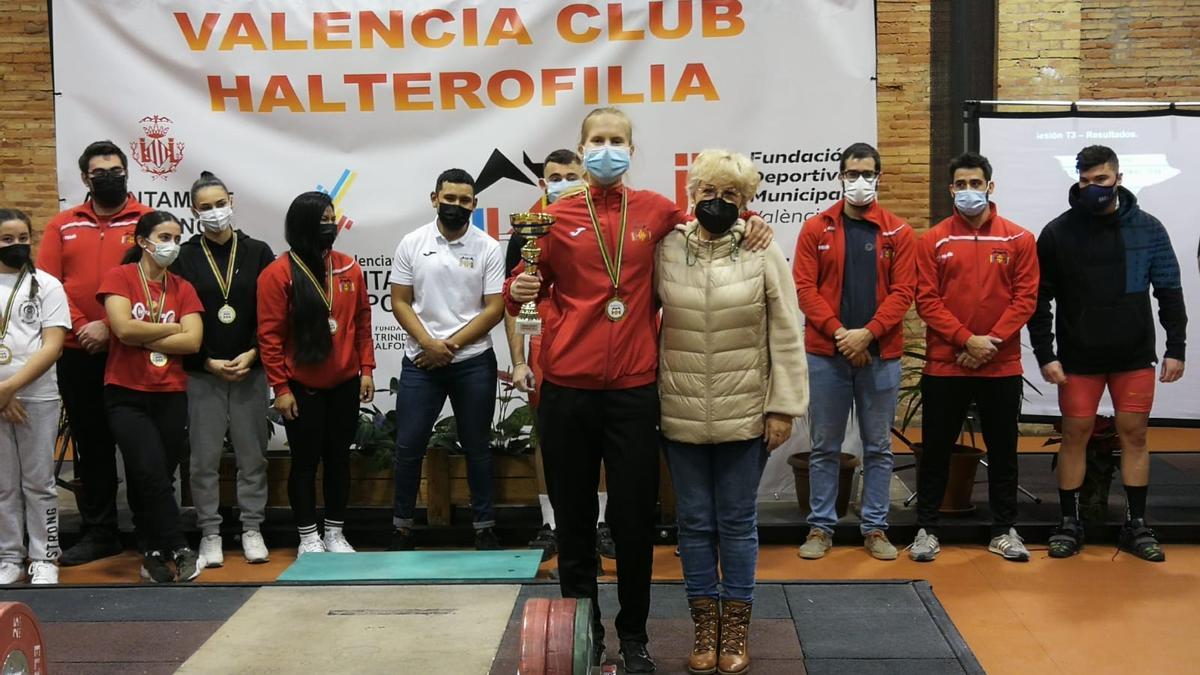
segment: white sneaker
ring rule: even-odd
[[[23,570],[21,565],[16,563],[7,562],[0,562],[0,585],[6,585],[13,584],[21,579]]]
[[[318,534],[314,533],[306,535],[301,535],[300,542],[298,549],[298,557],[308,553],[315,553],[326,552],[326,547]]]
[[[245,559],[252,564],[269,562],[269,552],[260,531],[256,530],[248,530],[243,532],[241,539]]]
[[[1030,555],[1022,539],[1013,527],[1007,533],[994,537],[989,544],[989,551],[999,555],[1007,560],[1018,562],[1028,562]]]
[[[909,551],[909,555],[912,560],[918,562],[930,562],[935,560],[940,551],[940,544],[938,538],[935,534],[929,533],[926,529],[920,528],[917,533],[912,544],[908,547]]]
[[[354,553],[355,549],[349,544],[344,535],[342,528],[338,527],[330,527],[326,526],[323,543],[326,551],[336,553]]]
[[[218,533],[217,535],[207,535],[203,536],[200,542],[198,554],[200,559],[201,567],[218,568],[223,566],[223,559],[222,538]]]
[[[58,568],[53,562],[47,561],[35,561],[30,564],[28,572],[30,579],[30,583],[34,585],[44,585],[57,584],[59,580],[59,573]]]

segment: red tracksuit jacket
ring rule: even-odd
[[[90,201],[60,212],[47,223],[38,251],[36,266],[62,281],[67,295],[73,329],[66,334],[65,348],[81,349],[76,334],[85,324],[98,320],[106,320],[106,313],[96,296],[102,277],[110,270],[119,266],[124,255],[135,242],[135,226],[140,217],[154,209],[138,202],[130,193],[122,210],[113,216],[101,217],[96,214]]]
[[[263,270],[258,279],[258,308],[260,357],[269,383],[277,396],[290,392],[290,380],[313,389],[329,389],[353,377],[372,375],[375,365],[371,318],[372,314],[361,268],[353,257],[333,250],[330,254],[333,267],[333,318],[338,322],[338,330],[333,336],[333,350],[324,362],[313,364],[295,364],[290,337],[290,299],[293,280],[289,255],[285,253]],[[326,278],[323,272],[320,281]]]
[[[845,262],[845,239],[842,225],[843,201],[839,200],[832,207],[804,222],[798,239],[793,264],[793,274],[800,306],[806,318],[806,351],[817,355],[832,356],[837,353],[833,334],[843,325],[839,319]],[[903,350],[903,319],[913,301],[916,287],[915,243],[913,230],[899,217],[872,201],[863,218],[880,228],[876,240],[877,262],[876,289],[877,309],[871,321],[865,326],[876,337],[882,359],[900,358]]]
[[[553,285],[553,293],[539,301],[551,303],[543,331],[540,357],[544,379],[557,385],[583,389],[627,389],[651,384],[657,379],[657,314],[653,294],[653,272],[656,244],[678,224],[688,221],[688,214],[659,193],[622,187],[610,188],[589,187],[610,255],[615,258],[620,227],[622,191],[628,195],[628,217],[619,294],[628,307],[624,320],[615,323],[607,319],[604,309],[614,293],[600,252],[583,194],[562,197],[545,210],[558,217],[555,226],[539,243],[541,250],[538,267],[543,279],[543,290]],[[517,314],[520,304],[513,301],[508,291],[514,277],[523,270],[523,263],[506,282],[504,293],[509,314]]]
[[[1039,266],[1035,239],[1030,232],[999,216],[995,205],[991,203],[991,215],[979,230],[974,230],[957,212],[925,233],[918,242],[918,275],[917,310],[927,325],[925,373],[937,376],[1003,377],[1021,375],[1020,331],[1030,319],[1036,307],[1039,281]],[[956,358],[972,335],[990,335],[1003,340],[995,357],[983,367],[973,370],[957,365]]]

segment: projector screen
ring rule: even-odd
[[[1077,179],[1074,155],[1085,146],[1098,144],[1112,147],[1119,156],[1124,186],[1135,194],[1142,209],[1157,217],[1168,231],[1181,268],[1185,300],[1188,310],[1188,359],[1200,344],[1200,271],[1197,260],[1200,219],[1194,200],[1200,195],[1200,116],[1174,112],[1119,114],[1057,113],[1045,114],[979,113],[979,152],[988,157],[994,169],[995,201],[1000,214],[1039,235],[1043,226],[1068,208],[1068,190]],[[1182,381],[1167,385],[1158,383],[1152,417],[1157,423],[1200,425],[1200,362],[1189,361]],[[1028,331],[1022,331],[1026,377],[1041,391],[1040,395],[1026,386],[1025,416],[1059,416],[1056,388],[1043,380],[1029,345]],[[1157,351],[1161,360],[1165,340],[1161,326],[1157,326]],[[1113,414],[1107,393],[1101,405],[1101,414]]]

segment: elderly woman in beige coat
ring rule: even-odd
[[[806,414],[808,402],[807,368],[804,354],[800,314],[788,264],[778,244],[756,253],[739,247],[745,225],[739,215],[758,189],[759,173],[747,157],[723,150],[706,150],[696,158],[689,171],[688,186],[696,220],[679,228],[658,245],[655,287],[663,309],[659,374],[662,421],[668,463],[677,496],[679,544],[687,594],[695,627],[695,642],[688,666],[692,673],[742,673],[750,666],[746,646],[753,595],[758,544],[756,494],[768,454],[790,437],[793,418]]]

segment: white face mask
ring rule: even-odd
[[[179,253],[180,245],[174,241],[170,242],[156,242],[152,250],[146,249],[156,263],[163,267],[169,267],[176,259]]]
[[[214,233],[220,232],[231,226],[233,221],[233,212],[231,206],[224,206],[215,208],[199,213],[198,218],[201,225],[206,231]]]
[[[854,181],[842,180],[843,184],[844,196],[847,202],[855,206],[866,206],[873,202],[876,198],[876,180],[872,180],[868,181],[865,177],[860,177]]]

